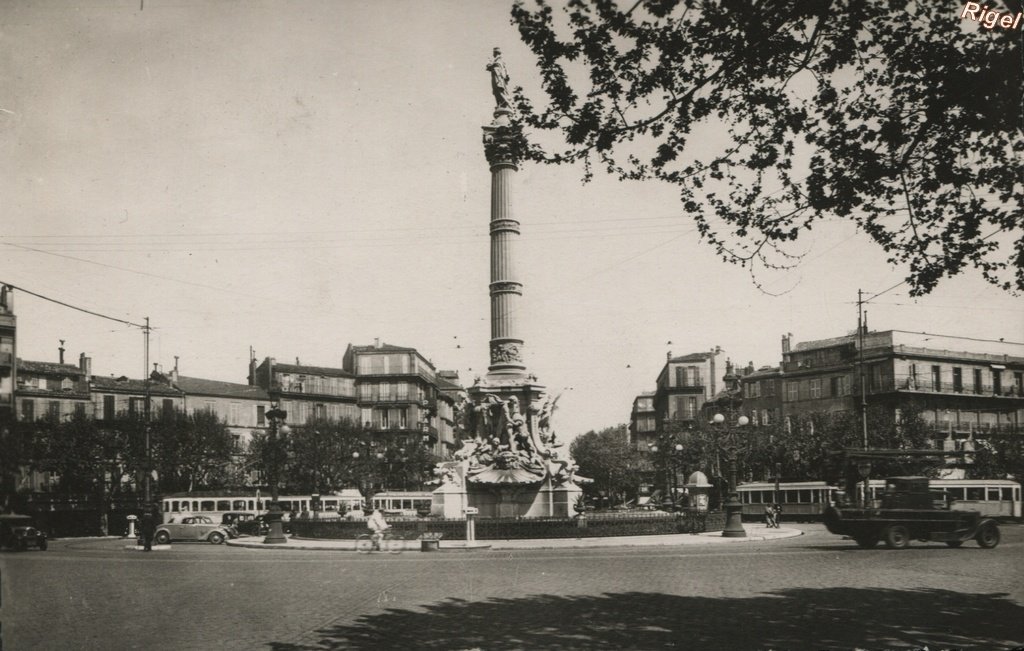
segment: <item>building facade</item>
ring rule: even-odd
[[[291,426],[300,426],[312,419],[361,422],[361,414],[358,407],[355,377],[349,372],[340,368],[280,363],[268,356],[258,367],[253,359],[250,363],[250,383],[264,390],[269,401],[278,404],[281,409],[287,412],[286,423]]]
[[[890,330],[857,333],[835,338],[801,343],[791,347],[789,337],[783,337],[782,364],[778,369],[765,369],[743,379],[745,412],[755,421],[754,411],[771,413],[770,422],[776,420],[774,408],[783,423],[791,423],[795,417],[809,413],[859,412],[863,393],[868,406],[895,410],[911,404],[935,430],[935,438],[964,438],[1021,434],[1024,417],[1024,345],[986,342],[940,335]]]
[[[657,438],[657,422],[654,404],[655,392],[645,392],[636,397],[633,402],[628,431],[630,445],[641,451],[647,451]]]
[[[431,446],[435,454],[445,457],[454,443],[454,396],[448,380],[439,381],[437,371],[431,363],[413,348],[389,345],[378,341],[371,346],[349,345],[343,357],[343,368],[356,377],[357,397],[361,421],[367,430],[403,436],[407,438],[418,435]]]
[[[686,427],[695,423],[700,418],[705,405],[717,392],[720,383],[716,381],[717,367],[717,358],[721,350],[717,348],[711,351],[674,357],[669,353],[665,364],[659,374],[653,398],[656,428],[662,430],[671,425]]]

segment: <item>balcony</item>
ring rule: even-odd
[[[868,384],[868,393],[880,393],[894,391],[910,391],[970,396],[1018,398],[1023,397],[1021,392],[1014,384],[997,387],[991,384],[976,385],[972,383],[958,383],[951,381],[934,380],[930,377],[907,377],[887,378],[880,384]]]
[[[301,395],[315,397],[356,398],[356,392],[354,388],[346,390],[344,389],[327,392],[324,387],[311,386],[307,383],[298,382],[284,383],[275,382],[271,384],[270,392],[275,393]]]
[[[359,404],[386,404],[390,405],[407,404],[414,404],[429,409],[428,400],[419,397],[404,395],[406,396],[390,396],[382,397],[378,395],[370,395],[368,396],[362,395],[358,397]],[[433,404],[436,406],[436,400]]]

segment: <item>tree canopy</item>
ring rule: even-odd
[[[657,180],[677,186],[684,216],[694,219],[700,235],[726,260],[754,268],[791,266],[800,260],[797,238],[827,219],[851,220],[887,253],[892,264],[906,265],[911,295],[928,294],[942,279],[974,268],[991,283],[1010,292],[1024,289],[1024,134],[1020,30],[988,29],[960,17],[960,5],[932,2],[895,3],[878,0],[741,0],[638,0],[620,5],[612,0],[571,0],[557,13],[543,0],[516,0],[511,18],[537,60],[545,97],[537,108],[519,87],[515,105],[523,123],[537,135],[558,134],[565,145],[542,147],[535,136],[527,156],[550,164],[582,163],[589,181],[596,163],[621,180]],[[1011,11],[1021,10],[1019,0],[1008,1]]]
[[[596,431],[589,431],[576,438],[570,445],[570,455],[579,466],[581,475],[594,480],[593,489],[608,496],[621,498],[635,493],[639,473],[646,469],[646,465],[637,450],[629,444],[627,430],[625,424]]]

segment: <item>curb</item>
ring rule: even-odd
[[[557,539],[530,539],[477,541],[469,546],[463,541],[442,541],[436,552],[466,552],[491,549],[577,549],[595,548],[661,546],[701,546],[770,541],[795,537],[803,535],[802,530],[782,528],[770,535],[750,535],[740,538],[723,538],[719,531],[699,534],[673,534],[654,536],[573,538]],[[286,544],[264,544],[258,537],[250,540],[237,539],[225,541],[226,546],[254,549],[274,549],[298,551],[321,551],[356,552],[353,539],[323,541],[312,539],[299,539],[289,538]],[[402,551],[421,551],[419,540],[407,541]]]

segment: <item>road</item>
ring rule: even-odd
[[[0,616],[5,651],[28,649],[203,649],[297,651],[320,649],[854,649],[924,648],[1008,649],[1024,644],[1024,525],[1004,526],[1002,544],[995,550],[917,543],[907,550],[862,550],[814,525],[800,525],[806,535],[779,541],[705,546],[384,554],[240,549],[204,544],[175,544],[171,549],[147,554],[123,549],[124,541],[105,539],[53,541],[49,552],[3,553]]]

